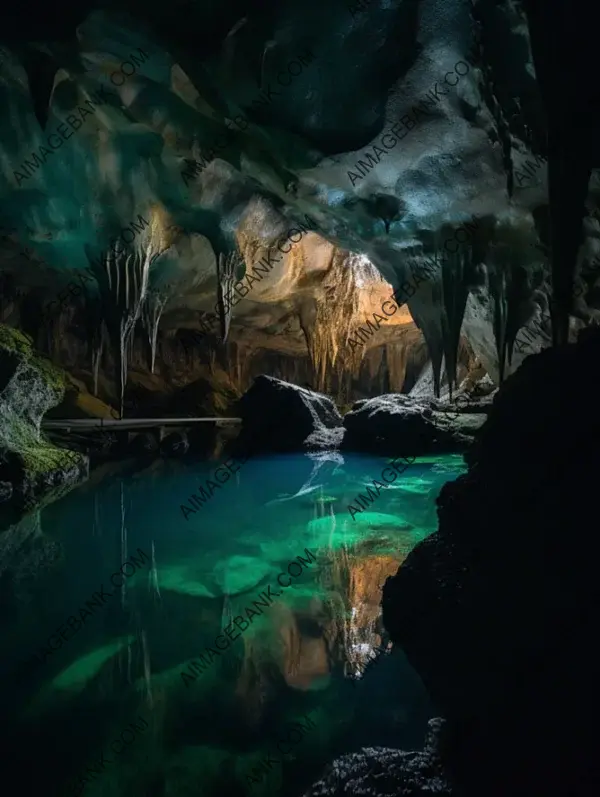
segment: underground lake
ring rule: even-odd
[[[600,691],[596,631],[600,594],[596,496],[600,469],[600,415],[595,408],[600,342],[600,95],[594,5],[580,0],[116,0],[64,0],[57,7],[21,0],[0,10],[0,772],[6,794],[90,797],[597,797]]]
[[[0,682],[4,712],[12,718],[14,758],[25,771],[28,758],[35,757],[38,767],[19,776],[34,791],[60,784],[56,794],[76,794],[87,784],[86,794],[150,795],[165,772],[179,795],[236,793],[248,787],[253,794],[285,795],[312,782],[335,753],[374,744],[419,747],[432,709],[422,683],[399,649],[388,643],[380,618],[381,587],[415,545],[436,529],[435,499],[442,485],[466,470],[459,455],[418,458],[358,514],[347,511],[356,495],[363,494],[389,461],[385,458],[355,454],[313,455],[254,456],[194,516],[182,517],[180,501],[211,475],[219,462],[188,465],[170,462],[86,483],[41,511],[35,525],[26,519],[13,531],[26,558],[3,551],[4,581],[11,584],[2,624],[5,671]]]

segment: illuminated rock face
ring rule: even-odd
[[[19,332],[0,324],[0,483],[12,485],[11,495],[20,509],[29,508],[51,491],[69,488],[87,475],[88,463],[85,456],[60,449],[49,442],[41,432],[41,420],[46,411],[58,403],[65,391],[65,375],[33,351],[31,341]]]
[[[342,444],[344,449],[370,451],[396,457],[411,457],[427,454],[452,452],[467,448],[471,444],[473,437],[483,424],[486,416],[482,413],[478,414],[468,412],[451,414],[431,400],[418,397],[391,394],[380,396],[357,403],[352,411],[344,416],[344,426],[346,430]],[[403,468],[409,467],[409,462]],[[389,477],[383,476],[384,481]]]
[[[495,381],[516,368],[530,348],[519,346],[507,362],[517,330],[547,309],[548,270],[540,242],[546,198],[546,165],[538,144],[546,136],[524,13],[511,3],[489,9],[451,0],[441,14],[434,4],[378,1],[360,9],[324,4],[307,21],[302,4],[289,3],[267,38],[255,18],[227,21],[231,8],[189,8],[174,16],[148,7],[148,28],[126,13],[80,12],[77,45],[44,44],[32,55],[54,79],[50,90],[34,79],[33,67],[7,45],[2,49],[1,79],[6,98],[5,121],[0,126],[3,271],[28,287],[29,305],[18,294],[6,321],[32,328],[46,346],[73,311],[83,324],[93,370],[106,370],[114,359],[122,383],[135,350],[157,371],[174,353],[160,348],[181,329],[201,329],[207,315],[214,318],[212,330],[193,350],[212,352],[225,332],[245,363],[266,350],[285,359],[304,358],[318,389],[350,390],[342,374],[357,377],[365,387],[369,376],[391,374],[393,383],[380,390],[401,390],[406,360],[421,368],[423,339],[411,340],[413,318],[423,333],[437,388],[443,371],[453,380],[460,332]],[[243,259],[231,274],[216,265],[237,246]],[[593,245],[598,230],[586,230],[586,255],[593,281]],[[587,323],[593,314],[583,298],[577,314]],[[198,37],[211,41],[204,60],[198,56]],[[39,325],[40,312],[51,304],[49,324]],[[533,329],[533,350],[547,334]],[[392,312],[391,295],[404,307]]]

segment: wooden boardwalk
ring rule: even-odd
[[[214,423],[218,427],[241,425],[242,418],[216,417],[183,417],[181,418],[160,418],[104,419],[100,418],[80,419],[59,419],[42,421],[42,430],[60,430],[68,432],[75,431],[114,430],[129,431],[168,426],[185,427],[201,423]]]

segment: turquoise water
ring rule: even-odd
[[[186,521],[180,507],[213,472],[217,463],[157,462],[143,472],[123,464],[118,474],[101,469],[87,483],[0,536],[0,592],[2,600],[3,675],[0,685],[5,730],[12,728],[4,749],[24,792],[97,797],[205,797],[239,794],[294,796],[315,780],[332,756],[368,745],[420,747],[427,720],[434,712],[420,681],[399,650],[388,651],[380,623],[380,588],[415,544],[437,528],[435,499],[442,484],[465,471],[460,455],[418,459],[353,520],[347,508],[380,475],[388,460],[356,455],[311,457],[294,455],[251,459]]]

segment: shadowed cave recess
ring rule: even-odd
[[[577,0],[219,0],[74,1],[53,8],[24,1],[0,14],[0,550],[2,767],[23,793],[96,797],[320,797],[356,794],[473,797],[590,797],[598,794],[598,656],[592,624],[598,607],[594,524],[600,422],[588,404],[600,355],[600,100],[591,5]]]

